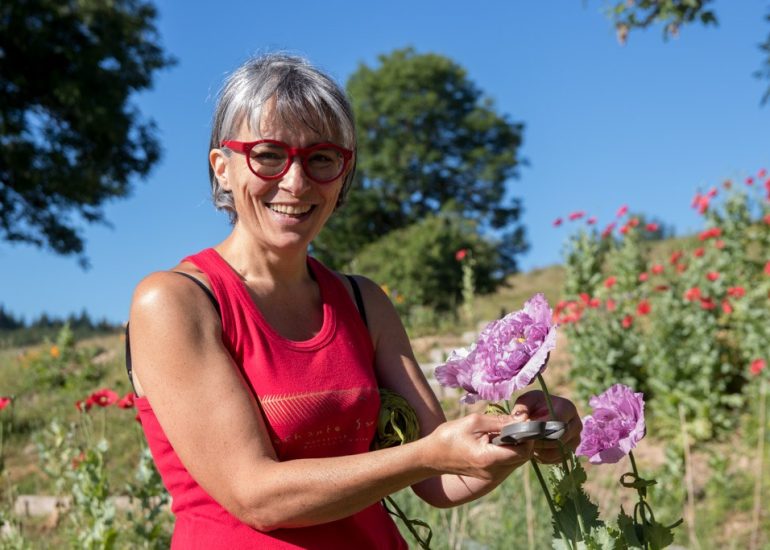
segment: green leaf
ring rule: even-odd
[[[637,534],[634,522],[632,518],[626,514],[621,505],[621,511],[617,519],[617,524],[622,536],[622,538],[625,542],[628,548],[642,548],[643,546]]]
[[[593,503],[583,489],[583,485],[587,478],[585,471],[578,462],[571,472],[566,473],[560,466],[552,468],[549,477],[552,495],[557,511],[556,516],[565,532],[565,536],[571,539],[575,539],[580,531],[578,517],[579,512],[583,525],[589,532],[595,528],[601,528],[605,525],[599,518],[599,511],[597,505]]]
[[[673,530],[655,521],[647,524],[642,527],[644,540],[648,543],[651,550],[656,550],[665,548],[672,544],[674,539]]]

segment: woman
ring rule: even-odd
[[[299,58],[273,54],[248,61],[229,77],[221,93],[214,118],[209,159],[214,203],[229,213],[234,229],[222,243],[185,259],[170,271],[151,274],[136,289],[130,312],[132,376],[142,423],[160,473],[172,497],[176,521],[172,548],[407,548],[380,502],[385,496],[408,486],[432,506],[453,506],[485,495],[534,454],[545,463],[555,461],[554,449],[527,444],[497,447],[489,441],[511,417],[472,415],[448,423],[415,360],[405,331],[391,303],[376,284],[362,277],[347,278],[331,271],[307,255],[309,245],[348,193],[355,166],[355,133],[351,109],[343,91],[331,79]],[[422,439],[404,446],[369,452],[379,405],[378,386],[392,390],[407,398],[419,417]],[[574,448],[581,427],[571,402],[556,399],[562,421],[572,421],[563,441]],[[517,421],[544,407],[539,393],[531,392],[514,410]]]

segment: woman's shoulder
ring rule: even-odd
[[[204,293],[199,289],[193,292],[195,286],[201,285],[210,290],[210,283],[206,274],[189,261],[183,261],[170,269],[153,272],[143,278],[136,286],[132,300],[132,311],[137,309],[152,314],[161,314],[175,311],[186,312],[197,308],[199,303],[204,303],[208,301]],[[198,280],[198,285],[193,279]]]

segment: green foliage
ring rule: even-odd
[[[428,214],[423,220],[405,228],[393,231],[363,249],[352,262],[351,269],[365,274],[385,287],[398,308],[404,313],[408,313],[414,306],[422,306],[441,311],[452,311],[461,300],[463,289],[463,264],[454,257],[460,249],[470,250],[473,256],[473,279],[476,290],[482,293],[492,291],[499,282],[495,277],[495,269],[500,261],[496,244],[480,236],[475,222],[465,219],[456,213],[442,213],[437,215]]]
[[[0,6],[0,194],[0,238],[47,247],[59,254],[77,254],[82,265],[87,265],[83,241],[78,229],[84,223],[105,222],[102,205],[111,199],[128,196],[134,176],[144,177],[159,158],[159,147],[152,121],[144,121],[130,101],[131,94],[151,87],[153,73],[173,62],[159,47],[155,25],[156,9],[144,0],[35,0],[3,2]],[[98,93],[98,101],[93,101],[93,93]]]
[[[455,210],[484,229],[493,228],[504,232],[497,267],[507,272],[514,269],[516,255],[524,250],[523,228],[516,224],[520,214],[519,200],[506,201],[506,182],[517,175],[518,151],[522,138],[523,126],[496,112],[493,103],[468,77],[464,69],[448,58],[434,54],[419,54],[408,48],[379,56],[379,66],[372,68],[362,64],[351,77],[347,85],[355,113],[358,136],[358,180],[348,199],[349,203],[332,217],[314,244],[314,250],[327,264],[344,266],[367,244],[395,230],[410,226],[452,204]]]
[[[662,433],[679,434],[679,407],[683,407],[689,432],[698,440],[709,439],[734,427],[745,400],[744,391],[750,361],[765,357],[770,336],[769,279],[765,266],[770,258],[770,223],[766,222],[770,207],[765,199],[727,185],[722,203],[711,203],[703,215],[708,230],[684,242],[683,247],[668,258],[651,258],[649,245],[639,236],[640,227],[626,224],[624,237],[618,241],[587,232],[572,238],[566,251],[566,301],[556,306],[562,321],[566,321],[574,367],[569,372],[582,399],[599,393],[617,381],[643,392]]]

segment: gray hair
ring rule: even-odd
[[[234,138],[247,115],[249,126],[255,133],[259,132],[263,107],[268,101],[273,100],[271,115],[290,128],[308,128],[346,148],[355,150],[356,144],[355,124],[351,105],[343,89],[330,77],[311,65],[307,60],[300,57],[277,53],[271,53],[249,59],[227,78],[219,94],[212,125],[210,149],[220,148],[221,141]],[[216,208],[227,211],[233,224],[237,219],[232,193],[222,188],[209,165],[209,173],[212,190],[212,198]],[[337,206],[343,203],[353,180],[355,169],[355,164],[344,179]]]

